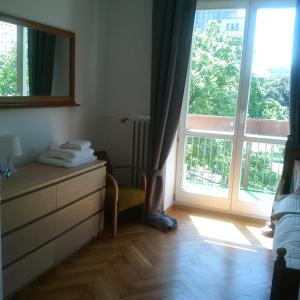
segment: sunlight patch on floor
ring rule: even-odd
[[[262,235],[261,230],[260,228],[250,226],[246,226],[246,227],[249,231],[259,242],[264,248],[268,249],[272,249],[273,247],[273,239],[266,237]]]
[[[253,252],[258,252],[258,251],[251,248],[247,248],[243,247],[230,244],[219,242],[212,241],[208,240],[204,240],[204,242],[211,244],[218,245],[224,247],[228,247],[241,250]]]
[[[191,215],[190,218],[193,224],[201,236],[211,238],[217,240],[243,245],[250,246],[252,245],[249,241],[241,232],[235,225],[229,222],[211,219],[209,218],[194,216]]]

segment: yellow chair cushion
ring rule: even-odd
[[[130,187],[123,187],[119,189],[119,204],[118,211],[120,212],[132,207],[143,204],[145,200],[145,194],[144,190],[134,188]]]
[[[118,212],[121,212],[132,207],[143,204],[145,200],[145,191],[143,190],[131,187],[120,187],[119,190],[119,199]],[[112,206],[114,197],[114,192],[109,187],[106,191],[106,193],[107,205]]]

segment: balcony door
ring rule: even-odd
[[[176,191],[176,203],[194,206],[228,210],[242,214],[268,217],[282,169],[284,145],[289,128],[288,119],[289,88],[295,6],[294,1],[232,1],[204,2],[200,1],[196,12],[189,72],[179,134],[179,143]]]

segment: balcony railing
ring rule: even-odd
[[[232,142],[227,140],[219,139],[215,139],[200,137],[188,136],[187,138],[185,150],[185,168],[186,180],[187,180],[193,183],[206,183],[217,184],[226,187],[228,186],[229,178],[230,164],[232,148]]]
[[[232,156],[232,141],[225,139],[203,137],[188,135],[186,140],[185,149],[185,181],[191,184],[195,184],[216,185],[220,187],[228,188]],[[274,194],[276,190],[281,175],[283,164],[284,144],[261,143],[252,141],[245,141],[243,147],[240,189],[245,190],[270,194]],[[288,121],[261,120],[251,119],[252,124],[249,130],[252,134],[262,134],[270,136],[282,136],[288,133]],[[212,131],[221,129],[216,127],[223,123],[229,125],[225,128],[228,132],[234,122],[233,118],[224,117],[202,116],[189,115],[188,122],[189,129],[190,128],[203,130],[205,128]],[[220,127],[224,130],[224,126]]]

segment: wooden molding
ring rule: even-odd
[[[0,108],[14,108],[37,107],[56,107],[75,106],[79,106],[75,101],[75,33],[54,27],[27,20],[25,19],[0,13],[0,21],[2,21],[38,30],[50,33],[54,35],[66,38],[70,40],[70,46],[69,73],[69,96],[0,96]]]

